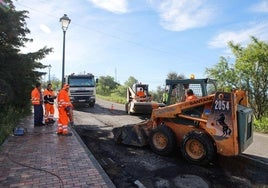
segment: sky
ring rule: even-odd
[[[53,48],[53,52],[40,61],[45,65],[51,65],[50,75],[61,80],[62,72],[63,46],[63,33],[59,19],[65,14],[71,19],[65,38],[65,74],[92,73],[97,77],[104,76],[110,76],[123,85],[131,75],[141,83],[148,84],[151,90],[155,90],[159,86],[163,87],[168,74],[172,72],[183,75],[188,79],[192,73],[197,78],[204,78],[206,68],[211,68],[217,64],[221,56],[232,58],[232,54],[228,46],[229,41],[245,46],[251,42],[251,36],[257,37],[259,40],[268,41],[268,0],[191,0],[64,0],[13,0],[16,10],[29,10],[27,25],[31,32],[28,36],[34,41],[26,44],[25,48],[21,49],[22,53],[34,52],[46,46]],[[48,73],[43,79],[48,81]],[[45,71],[49,72],[48,67]]]

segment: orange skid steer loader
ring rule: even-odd
[[[253,110],[248,107],[247,93],[241,90],[237,90],[229,92],[216,91],[215,81],[207,79],[186,79],[184,80],[166,80],[166,86],[169,90],[168,95],[168,101],[169,105],[161,108],[153,109],[150,120],[134,125],[128,125],[113,129],[114,138],[115,142],[128,145],[141,146],[149,145],[154,152],[161,155],[169,155],[179,147],[183,157],[189,162],[200,165],[204,165],[212,161],[216,153],[225,156],[234,156],[239,154],[245,150],[253,141],[252,127],[253,119]],[[198,98],[190,101],[184,101],[185,90],[192,89]]]

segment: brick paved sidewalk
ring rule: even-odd
[[[27,128],[27,133],[22,136],[10,136],[0,147],[0,187],[21,187],[41,187],[47,188],[56,187],[69,188],[78,187],[111,188],[115,187],[114,185],[105,172],[98,163],[90,151],[86,147],[74,130],[72,130],[73,136],[58,136],[56,133],[56,122],[54,126],[37,127],[33,127],[33,116],[29,116],[22,121],[19,126],[22,127]]]

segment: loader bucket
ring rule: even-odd
[[[115,142],[120,144],[120,143],[128,145],[137,146],[141,147],[147,145],[148,143],[148,137],[144,129],[145,124],[137,124],[135,125],[127,125],[120,127],[115,128],[112,130],[114,137]]]
[[[153,109],[161,107],[163,107],[166,105],[162,103],[148,102],[135,102],[133,107],[133,111],[136,113],[147,114],[151,114]]]

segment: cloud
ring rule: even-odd
[[[88,0],[91,2],[97,7],[101,8],[114,13],[119,14],[123,14],[128,12],[128,10],[127,5],[128,5],[126,0]]]
[[[266,0],[264,0],[254,5],[250,8],[251,11],[256,12],[261,12],[268,13],[268,1]]]
[[[51,31],[49,27],[43,24],[42,25],[41,23],[40,28],[43,32],[48,34],[52,32]]]
[[[251,36],[257,37],[259,39],[267,39],[268,35],[267,31],[268,29],[268,23],[261,23],[247,27],[247,29],[243,29],[236,31],[226,31],[221,33],[216,36],[209,42],[209,46],[213,48],[226,48],[229,41],[233,41],[234,43],[238,43],[242,45],[246,45],[251,40],[250,37]]]
[[[155,0],[148,0],[149,3],[160,13],[161,23],[161,24],[165,29],[175,31],[182,31],[193,28],[206,26],[207,24],[211,22],[215,12],[215,8],[214,8],[205,1],[207,0],[194,0],[190,1],[186,0],[167,0],[163,1]]]

